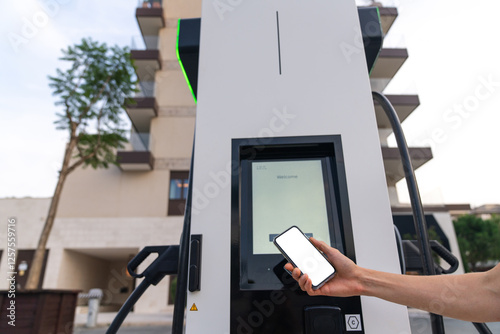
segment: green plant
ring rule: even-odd
[[[170,276],[169,295],[169,304],[174,304],[177,290],[177,276]]]
[[[496,260],[500,259],[500,230],[498,222],[493,219],[488,220],[484,220],[473,215],[463,215],[453,222],[462,258],[466,271],[476,271],[480,263],[490,260]]]
[[[39,241],[29,273],[26,289],[36,289],[39,284],[44,255],[48,238],[54,222],[61,193],[67,176],[80,166],[91,166],[95,168],[108,168],[110,164],[116,164],[116,150],[126,142],[124,125],[120,118],[126,104],[131,102],[130,97],[136,90],[136,84],[134,67],[128,49],[115,46],[111,47],[88,39],[83,39],[81,43],[67,48],[60,59],[70,63],[69,69],[65,70],[57,69],[57,76],[49,76],[50,84],[54,94],[60,98],[55,104],[62,107],[63,112],[57,113],[57,129],[68,131],[68,139],[58,180],[50,205],[49,210]]]

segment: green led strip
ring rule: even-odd
[[[195,102],[196,103],[197,103],[197,99],[195,95],[191,84],[187,75],[184,67],[179,54],[179,41],[180,23],[181,19],[179,19],[177,25],[177,31],[176,50],[176,54],[179,64],[192,95]]]

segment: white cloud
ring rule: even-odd
[[[403,124],[409,144],[423,146],[433,145],[434,159],[416,172],[424,202],[435,202],[440,196],[445,203],[471,203],[475,205],[486,203],[500,203],[500,193],[497,189],[500,184],[499,174],[491,166],[500,166],[500,157],[496,153],[500,139],[497,128],[500,123],[500,86],[500,71],[497,64],[500,54],[500,47],[496,41],[496,15],[500,8],[500,3],[483,0],[474,2],[421,0],[421,1],[401,1],[397,20],[392,29],[396,29],[405,37],[410,57],[387,89],[392,93],[406,93],[400,89],[413,80],[422,104]],[[491,94],[486,99],[481,99],[476,107],[467,109],[463,105],[473,100],[483,79],[491,77],[494,82]],[[399,186],[401,199],[407,202],[403,182]],[[433,140],[432,135],[440,130],[442,140]],[[457,120],[453,124],[447,116],[456,116]]]

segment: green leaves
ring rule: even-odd
[[[123,134],[123,132],[104,132],[99,135],[93,134],[85,134],[81,133],[78,138],[79,138],[77,145],[79,153],[76,157],[81,156],[85,157],[84,165],[91,165],[94,169],[101,168],[108,168],[110,164],[116,164],[116,148],[123,148],[124,144],[127,140]]]
[[[49,84],[54,95],[60,97],[55,104],[63,109],[57,113],[56,128],[69,131],[70,140],[77,149],[76,161],[69,169],[68,173],[81,164],[107,168],[110,163],[115,163],[116,159],[115,155],[116,149],[123,147],[125,141],[123,124],[121,118],[126,103],[137,90],[133,64],[128,49],[115,46],[111,47],[88,38],[82,40],[80,44],[69,46],[66,50],[62,50],[63,56],[59,59],[70,63],[67,70],[57,69],[55,76],[49,76]]]
[[[491,260],[500,260],[500,232],[499,223],[493,219],[489,220],[484,220],[473,215],[464,215],[454,221],[454,225],[464,265],[468,266],[471,271],[475,271],[481,263]]]

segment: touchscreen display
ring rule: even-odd
[[[305,160],[259,161],[252,162],[252,203],[253,233],[253,254],[280,254],[273,242],[274,237],[295,224],[308,236],[312,236],[331,245],[330,238],[322,163],[321,159]]]

